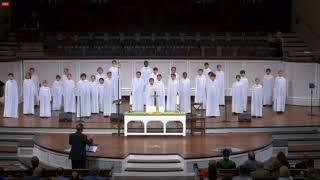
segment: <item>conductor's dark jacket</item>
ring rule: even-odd
[[[69,155],[69,159],[74,160],[86,160],[86,145],[90,145],[92,144],[92,140],[89,140],[86,135],[85,135],[80,132],[75,132],[77,133],[70,134],[69,137],[69,143],[71,146],[71,150]]]

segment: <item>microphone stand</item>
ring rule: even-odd
[[[118,100],[120,99],[120,64],[118,59],[117,68],[118,68],[117,75],[118,75],[117,78],[118,78],[117,81],[118,82],[117,85],[118,91],[117,98]],[[119,101],[117,102],[116,106],[117,104],[117,111],[118,127],[118,135],[120,135],[120,101]]]
[[[311,96],[310,107],[310,114],[307,115],[311,116],[315,116],[315,114],[313,114],[313,101],[312,103],[313,99],[313,88],[310,88],[311,92]]]

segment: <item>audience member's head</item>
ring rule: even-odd
[[[288,167],[285,166],[281,166],[280,169],[280,177],[290,177],[290,173]]]
[[[76,125],[76,131],[78,132],[82,132],[84,128],[84,127],[82,123],[80,123]]]
[[[39,165],[39,158],[37,156],[33,156],[31,159],[31,167],[34,171]]]
[[[90,175],[93,176],[99,176],[100,170],[98,167],[93,167],[95,168],[90,169]]]
[[[80,177],[77,171],[73,171],[71,175],[71,178],[69,179],[74,180],[79,180],[80,178]]]
[[[62,167],[58,167],[57,170],[56,174],[57,172],[57,176],[63,176],[64,172],[64,169]]]
[[[222,151],[223,159],[228,160],[229,160],[230,152],[230,150],[229,149],[225,149]]]
[[[3,177],[4,175],[4,168],[2,167],[0,167],[0,177]]]
[[[283,165],[281,166],[288,166],[286,167],[290,168],[290,165],[287,159],[285,154],[281,151],[279,153],[278,151],[277,157],[276,157],[278,161]]]
[[[255,161],[255,153],[253,151],[249,151],[248,154],[248,159],[254,161]]]
[[[217,176],[217,170],[216,161],[214,160],[210,160],[208,164],[208,173],[209,179],[215,179]]]
[[[33,176],[37,177],[41,177],[42,175],[42,168],[40,167],[36,167],[33,172]]]

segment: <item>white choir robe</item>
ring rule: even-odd
[[[263,88],[261,84],[254,84],[252,87],[251,104],[251,115],[253,116],[262,117],[263,107]]]
[[[159,81],[157,79],[157,75],[160,73],[155,73],[157,74],[151,73],[153,74],[149,77],[154,79],[154,83],[155,82]]]
[[[63,74],[61,77],[61,79],[62,83],[63,83],[68,80],[67,75]]]
[[[244,97],[243,92],[243,84],[241,82],[237,81],[233,83],[231,92],[232,96],[232,112],[235,113],[243,113],[244,110],[243,105],[244,105],[243,101]]]
[[[77,98],[78,96],[77,103],[77,117],[89,117],[91,114],[91,106],[90,89],[90,85],[88,81],[89,80],[80,80],[77,84]]]
[[[203,109],[207,108],[206,107],[206,83],[207,79],[205,75],[203,73],[201,76],[197,75],[195,79],[195,86],[196,84],[195,91],[195,102],[198,103],[203,103]]]
[[[158,96],[156,86],[154,83],[153,85],[147,84],[146,87],[145,96],[146,108],[147,112],[149,108],[150,110],[150,107],[155,107],[155,98],[154,96],[156,91],[156,96]]]
[[[210,68],[205,69],[204,67],[203,71],[203,75],[204,74],[206,78],[209,78],[208,73],[212,71],[211,70]]]
[[[263,82],[263,104],[266,105],[272,105],[273,89],[274,83],[274,79],[273,75],[264,75]]]
[[[36,95],[35,96],[35,105],[39,105],[39,99],[38,94],[39,96],[40,81],[38,75],[34,74],[31,76],[34,83]]]
[[[64,112],[71,113],[75,113],[76,111],[76,107],[75,84],[73,80],[69,80],[68,79],[64,81],[63,86],[63,92],[64,108]]]
[[[273,95],[273,107],[274,111],[279,112],[283,112],[285,111],[286,97],[286,93],[287,89],[286,80],[284,77],[276,77],[275,79]]]
[[[118,100],[118,98],[121,99],[121,79],[118,79],[118,78],[120,75],[120,73],[119,68],[115,67],[110,67],[109,70],[112,74],[113,85],[112,88],[113,94],[112,92],[113,97],[112,97],[113,99],[111,100]],[[119,72],[119,76],[118,75]],[[119,89],[118,87],[119,85]],[[120,92],[119,90],[120,88]]]
[[[152,71],[153,71],[149,66],[147,67],[142,67],[140,71],[141,73],[141,78],[143,79],[144,83],[144,85],[147,85],[149,83],[149,79],[153,73]],[[155,79],[154,79],[155,81],[157,80]]]
[[[163,109],[164,111],[165,107],[165,87],[163,82],[161,81],[156,81],[155,85],[156,87],[157,100],[156,105],[160,108],[158,109]]]
[[[99,82],[98,87],[98,94],[99,98],[98,96],[99,102],[99,112],[103,112],[104,110],[104,92],[105,84],[100,84]]]
[[[95,80],[94,82],[90,81],[89,83],[90,87],[90,100],[91,106],[90,104],[91,109],[91,113],[99,113],[99,99],[98,88],[98,84]]]
[[[176,111],[177,109],[177,95],[179,95],[179,84],[178,80],[174,80],[170,79],[168,85],[167,99],[167,103],[166,110],[169,111]]]
[[[53,102],[52,103],[52,110],[61,110],[62,105],[63,89],[63,83],[61,81],[57,81],[56,79],[52,85],[51,91],[52,95]]]
[[[51,88],[42,86],[40,89],[39,93],[40,109],[40,117],[51,117],[51,94],[50,89]]]
[[[220,116],[219,101],[219,85],[217,80],[212,81],[211,79],[208,79],[206,87],[207,96],[206,99],[206,116]]]
[[[4,112],[3,117],[16,118],[18,118],[18,102],[19,104],[18,96],[18,88],[16,80],[8,80],[5,85],[4,100],[5,100],[4,105]]]
[[[192,112],[191,111],[191,88],[190,81],[187,77],[187,79],[182,78],[180,82],[180,111],[188,113]]]
[[[219,95],[219,104],[221,105],[225,105],[225,94],[224,89],[225,91],[224,84],[224,72],[222,71],[217,71],[215,72],[216,76],[216,79],[218,87]]]
[[[132,81],[132,98],[133,102],[132,107],[132,111],[144,111],[144,89],[145,83],[143,79],[141,78],[134,78]]]
[[[25,79],[23,83],[23,114],[34,114],[34,108],[35,102],[36,92],[33,80],[31,79]]]
[[[242,88],[243,92],[243,110],[246,111],[247,111],[247,105],[248,93],[249,83],[247,78],[245,77],[241,77],[240,82],[244,85],[242,86],[243,90]]]
[[[96,82],[99,83],[99,79],[101,78],[106,79],[106,75],[104,73],[100,74],[98,73],[94,76],[96,76]]]
[[[115,85],[113,79],[106,78],[108,79],[105,79],[104,93],[104,97],[103,112],[104,116],[110,116],[111,114],[116,112],[116,105],[114,104],[113,103],[114,94],[112,94],[116,92],[114,92],[114,88],[113,86]]]

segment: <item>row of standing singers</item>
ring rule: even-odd
[[[113,71],[108,72],[106,77],[103,73],[103,69],[99,66],[97,75],[92,75],[90,82],[86,80],[86,75],[82,74],[76,88],[70,72],[66,72],[62,79],[57,75],[56,80],[53,84],[50,91],[47,81],[44,81],[37,96],[37,87],[33,81],[38,78],[34,74],[34,69],[30,67],[30,72],[26,74],[23,89],[24,104],[23,109],[24,114],[34,114],[34,107],[40,100],[40,117],[51,117],[51,91],[53,99],[52,110],[60,110],[63,104],[65,112],[77,113],[77,117],[84,116],[89,116],[93,113],[103,112],[106,117],[115,111],[115,106],[112,101],[118,99],[118,86],[117,78],[111,77],[118,74],[116,66]],[[171,67],[171,73],[168,85],[167,98],[167,102],[165,106],[165,90],[161,75],[157,71],[149,74],[148,80],[146,85],[144,71],[149,68],[145,66],[138,72],[132,82],[133,111],[143,111],[145,105],[150,106],[154,106],[154,91],[157,94],[156,101],[157,106],[166,107],[166,111],[176,111],[176,104],[180,104],[180,110],[186,112],[190,112],[191,108],[191,91],[190,82],[185,71],[180,81],[175,67]],[[196,85],[195,102],[199,102],[203,103],[207,116],[220,116],[219,105],[224,105],[224,74],[221,65],[218,65],[216,73],[212,73],[206,62],[205,69],[199,69],[198,74],[195,80]],[[251,114],[258,117],[262,116],[262,105],[274,105],[274,110],[278,112],[284,112],[286,93],[286,82],[282,70],[278,70],[278,76],[275,80],[271,74],[271,70],[267,68],[262,87],[258,78],[255,79],[255,83],[252,87],[252,93]],[[245,71],[241,70],[232,86],[232,113],[241,113],[246,111],[247,103],[248,81],[245,75]],[[5,90],[5,106],[4,117],[17,117],[17,106],[18,102],[17,97],[17,86],[13,74],[10,73]],[[79,98],[76,108],[75,97]],[[177,95],[179,95],[179,99],[177,103]]]

